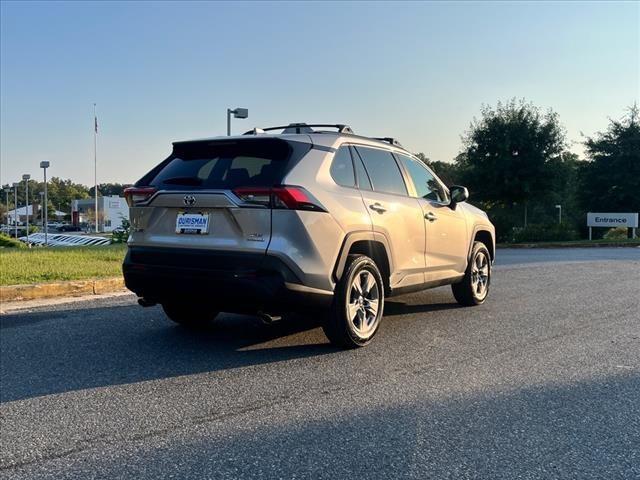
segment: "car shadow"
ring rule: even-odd
[[[459,304],[453,302],[447,303],[433,303],[413,304],[395,300],[389,300],[385,302],[384,313],[385,316],[392,316],[413,314],[420,313],[424,313],[462,308]]]
[[[76,390],[129,383],[257,365],[336,353],[343,351],[330,345],[321,328],[321,319],[291,315],[273,325],[265,325],[255,316],[222,314],[211,324],[199,329],[189,329],[175,324],[167,319],[160,307],[144,308],[131,304],[113,306],[96,302],[79,308],[7,314],[0,316],[0,402],[4,402]],[[434,292],[395,297],[385,303],[385,317],[399,319],[404,315],[458,308],[451,300],[450,294]]]
[[[0,401],[4,402],[75,390],[128,383],[235,368],[334,353],[340,351],[329,344],[323,334],[319,320],[292,316],[272,325],[264,325],[257,317],[223,314],[210,325],[199,329],[188,329],[170,322],[159,307],[147,308],[126,305],[50,312],[6,314],[0,317]]]

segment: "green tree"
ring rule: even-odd
[[[460,178],[460,169],[458,165],[454,163],[439,161],[431,161],[424,153],[420,152],[414,155],[433,170],[444,183],[448,186],[457,184]]]
[[[456,159],[461,169],[461,177],[477,199],[504,207],[512,207],[516,204],[524,204],[550,189],[554,181],[553,170],[550,166],[553,159],[559,158],[565,147],[565,133],[559,122],[557,114],[550,110],[544,113],[530,103],[513,99],[506,103],[499,102],[495,108],[483,105],[480,119],[474,119],[468,132],[463,136],[464,150]]]
[[[109,196],[116,195],[122,197],[124,190],[127,186],[123,184],[117,183],[103,183],[98,185],[98,196]],[[93,197],[94,193],[94,188],[93,186],[88,189],[89,197]]]
[[[566,145],[564,129],[560,124],[557,113],[550,110],[544,112],[527,101],[513,99],[505,103],[498,102],[496,107],[482,106],[481,117],[473,120],[468,131],[463,136],[463,150],[456,158],[456,182],[469,188],[472,203],[476,203],[486,210],[496,226],[498,238],[503,241],[512,239],[513,228],[535,223],[552,223],[558,218],[554,205],[560,203],[557,198],[550,198],[549,193],[555,190],[562,192],[569,181],[571,169],[568,165],[576,159],[564,152]]]
[[[49,182],[48,187],[48,198],[55,208],[67,213],[71,212],[71,202],[76,199],[80,199],[89,198],[88,190],[86,186],[72,182],[70,179],[62,179],[58,177],[52,177]]]
[[[587,161],[580,167],[580,183],[579,196],[582,207],[587,211],[640,212],[640,113],[637,104],[635,104],[629,108],[627,115],[620,120],[610,120],[609,126],[605,132],[599,132],[593,137],[587,137],[585,144],[587,156]]]

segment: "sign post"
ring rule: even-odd
[[[589,212],[587,215],[587,225],[589,228],[589,240],[592,240],[592,228],[597,227],[612,228],[617,227],[632,228],[632,238],[636,238],[636,230],[638,227],[638,223],[639,213],[597,213]]]

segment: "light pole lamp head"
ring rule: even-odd
[[[31,177],[30,174],[23,174],[22,178],[24,181],[28,181]]]
[[[40,168],[47,169],[45,168],[49,168],[50,164],[50,162],[48,161],[41,161],[40,164]]]
[[[248,109],[244,108],[235,108],[237,109],[231,111],[232,114],[233,112],[234,118],[244,119],[248,118]]]

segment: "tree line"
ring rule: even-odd
[[[559,240],[586,236],[586,211],[615,212],[640,212],[640,113],[636,104],[632,105],[621,119],[610,119],[606,130],[584,140],[586,159],[570,152],[565,130],[557,113],[551,110],[543,111],[534,105],[523,100],[513,99],[495,106],[482,106],[479,118],[474,119],[462,137],[462,150],[452,162],[432,161],[423,152],[416,155],[437,173],[447,185],[466,185],[471,193],[470,201],[486,211],[495,225],[499,241]],[[72,200],[93,197],[93,188],[53,176],[48,183],[49,211],[60,210],[69,213]],[[99,195],[122,195],[125,185],[117,183],[103,183],[98,186]],[[30,201],[39,202],[39,192],[44,191],[43,183],[32,179],[29,183]],[[19,205],[25,205],[25,190],[22,181],[17,193]],[[10,190],[9,203],[13,209],[13,189],[8,185],[3,185]],[[562,224],[559,223],[557,204],[562,208]],[[1,213],[7,211],[3,194]]]
[[[417,155],[449,185],[466,185],[470,191],[470,202],[484,209],[496,226],[498,241],[525,241],[573,239],[586,236],[586,215],[588,211],[611,212],[640,212],[640,114],[637,105],[632,105],[621,120],[611,119],[606,130],[584,140],[586,158],[582,159],[568,150],[566,134],[557,114],[551,110],[542,111],[531,103],[514,99],[493,107],[483,105],[480,117],[473,120],[462,138],[464,148],[452,163],[429,160],[422,152]],[[562,225],[559,216],[560,207],[562,211]]]
[[[71,204],[73,200],[78,199],[92,198],[94,194],[94,187],[88,187],[82,184],[76,183],[69,179],[64,179],[57,177],[51,177],[47,183],[48,213],[51,219],[56,210],[64,212],[69,216],[71,211]],[[14,190],[11,185],[6,184],[2,186],[3,190],[2,198],[0,198],[0,223],[4,221],[7,208],[6,201],[7,199],[6,192],[9,192],[8,200],[10,210],[15,209],[14,198]],[[44,192],[44,182],[33,179],[28,180],[29,204],[34,204],[40,206],[41,201],[40,192]],[[103,183],[98,185],[98,196],[109,196],[114,195],[123,196],[124,189],[128,185],[117,183]],[[20,180],[18,190],[18,204],[21,208],[26,204],[24,182]]]

